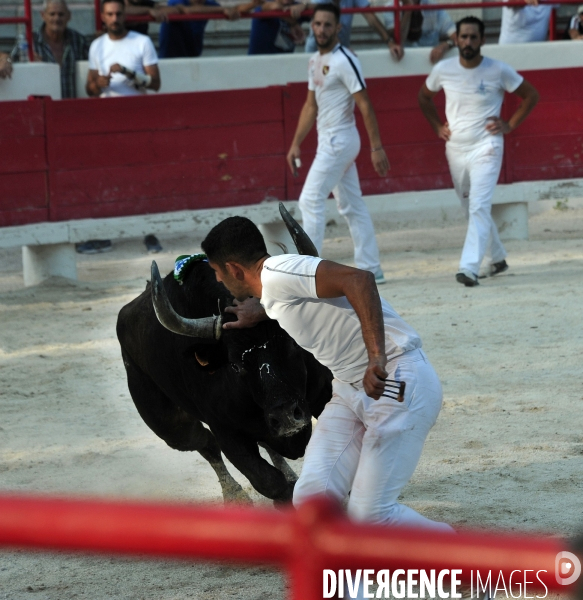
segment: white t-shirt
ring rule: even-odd
[[[349,383],[361,384],[368,362],[368,356],[362,335],[360,320],[346,297],[323,299],[318,298],[316,291],[315,274],[321,259],[309,256],[291,255],[279,255],[268,258],[264,263],[261,278],[263,289],[261,303],[269,317],[278,321],[281,327],[303,348],[314,355],[319,362],[329,368],[338,380]],[[386,351],[387,357],[395,357],[407,351],[421,347],[421,340],[416,331],[405,322],[385,300],[381,300],[385,327]]]
[[[308,86],[309,90],[314,91],[318,107],[317,124],[318,132],[330,134],[355,126],[354,110],[355,102],[352,95],[366,88],[360,63],[354,54],[349,50],[338,44],[332,51],[324,54],[316,53],[309,59],[309,75]]]
[[[553,5],[527,5],[522,8],[512,7],[503,7],[499,41],[500,45],[514,44],[541,41],[545,41],[547,37],[551,12],[555,6]]]
[[[101,35],[92,42],[89,51],[89,69],[98,71],[99,75],[105,76],[109,74],[110,67],[116,63],[140,74],[145,74],[144,67],[158,64],[158,58],[153,43],[149,37],[130,30],[125,37],[119,40],[112,40],[108,34]],[[114,73],[111,79],[110,86],[104,90],[100,97],[126,96],[146,94],[145,90],[138,91],[126,76],[120,73]]]
[[[458,57],[441,61],[434,66],[426,81],[426,85],[429,90],[435,92],[443,89],[446,97],[446,118],[452,133],[448,144],[452,146],[469,146],[497,136],[503,140],[503,135],[493,136],[485,130],[489,117],[499,116],[505,91],[514,92],[524,80],[512,67],[503,62],[484,56],[479,66],[470,69],[462,66]]]

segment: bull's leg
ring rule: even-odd
[[[260,454],[256,441],[242,436],[238,433],[221,428],[213,431],[221,448],[227,458],[250,482],[254,489],[264,496],[273,500],[277,504],[291,501],[295,482],[288,481],[281,471],[268,463]]]
[[[287,481],[295,483],[299,477],[297,475],[284,458],[284,457],[272,449],[266,444],[262,442],[259,442],[259,446],[263,447],[267,452],[274,466],[281,471],[284,475]]]
[[[233,501],[252,502],[248,495],[229,473],[222,459],[221,451],[213,434],[203,426],[201,422],[187,413],[171,401],[156,385],[147,375],[142,372],[124,352],[123,357],[127,373],[129,390],[135,405],[141,417],[151,430],[172,448],[181,451],[198,451],[209,463],[216,473],[220,483],[224,500]]]

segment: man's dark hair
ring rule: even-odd
[[[252,265],[268,254],[263,237],[256,225],[247,218],[235,216],[227,218],[214,227],[205,238],[201,245],[209,260],[224,268],[226,262],[234,261],[247,267]]]
[[[335,4],[330,2],[328,3],[319,3],[315,6],[312,19],[318,11],[323,11],[333,13],[337,24],[340,20],[340,8]]]
[[[109,3],[116,3],[121,4],[124,8],[125,10],[125,5],[124,0],[101,0],[101,11],[103,12],[105,5]]]
[[[459,36],[461,26],[465,24],[471,25],[475,25],[478,27],[480,35],[483,39],[485,33],[485,29],[484,22],[480,19],[474,16],[468,16],[463,18],[456,22],[456,32]]]

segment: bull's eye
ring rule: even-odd
[[[242,375],[246,375],[246,372],[245,368],[235,363],[231,363],[231,367],[237,374]]]

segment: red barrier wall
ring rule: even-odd
[[[316,148],[315,127],[302,146],[302,174],[294,180],[287,168],[285,159],[307,91],[306,83],[258,89],[160,95],[132,98],[62,100],[55,103],[49,99],[4,103],[0,120],[0,226],[81,218],[117,216],[259,203],[267,197],[279,199],[297,199]],[[372,169],[367,136],[357,110],[363,150],[357,161],[364,195],[452,187],[442,142],[437,139],[419,111],[416,95],[424,79],[423,75],[397,78],[369,79],[368,85],[391,166],[388,178],[379,178]],[[526,76],[541,92],[541,103],[518,130],[507,136],[505,158],[500,183],[583,177],[583,115],[579,105],[583,90],[581,68],[555,70],[527,71]],[[502,110],[507,118],[517,105],[517,98],[509,95]],[[435,96],[439,110],[443,110],[444,96]]]

